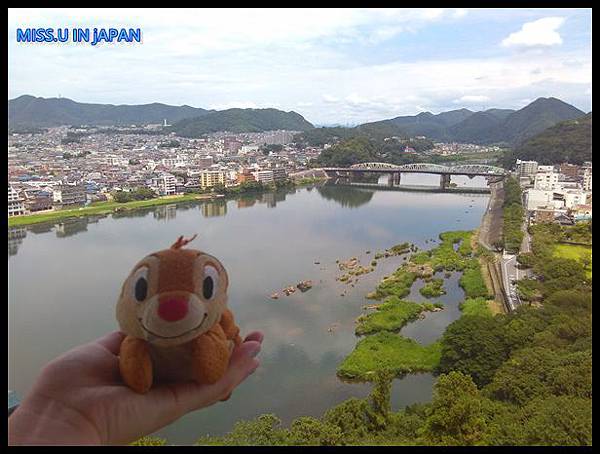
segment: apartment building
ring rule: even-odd
[[[53,188],[53,199],[54,203],[62,206],[75,205],[85,204],[86,200],[86,196],[85,189],[82,185],[67,185],[63,184]]]
[[[14,216],[21,215],[25,214],[25,207],[22,199],[19,194],[17,190],[10,186],[8,186],[8,216]]]
[[[273,170],[260,170],[253,173],[254,177],[255,177],[256,181],[260,182],[264,184],[269,184],[274,182],[274,174]]]
[[[538,172],[538,163],[535,161],[524,161],[517,159],[516,164],[517,172],[520,177],[523,177],[533,175]]]
[[[534,178],[534,189],[545,190],[552,190],[556,188],[558,184],[559,178],[559,174],[554,172],[553,170],[547,171],[539,171],[539,169]]]
[[[156,188],[160,195],[173,195],[177,193],[176,189],[177,185],[177,180],[172,174],[165,173],[152,178],[152,186]]]
[[[592,171],[591,162],[589,167],[584,167],[583,172],[583,190],[586,191],[591,192],[592,190]]]
[[[216,185],[226,185],[226,176],[227,178],[226,172],[214,170],[205,170],[200,173],[200,187],[204,189],[205,188],[212,187]]]
[[[274,181],[278,181],[285,180],[287,177],[287,173],[284,167],[276,167],[272,169],[271,169],[273,173],[273,179]]]

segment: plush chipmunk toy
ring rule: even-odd
[[[225,373],[234,346],[242,342],[231,311],[227,307],[227,297],[228,275],[221,263],[214,257],[197,250],[182,248],[194,239],[195,235],[190,239],[184,240],[182,236],[168,249],[150,254],[137,263],[123,284],[116,310],[116,315],[122,332],[127,334],[120,347],[120,369],[123,380],[130,388],[139,393],[146,393],[154,382],[193,380],[200,384],[211,384],[217,382]]]

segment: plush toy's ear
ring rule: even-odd
[[[192,241],[197,237],[197,234],[195,234],[190,238],[185,240],[183,236],[179,237],[176,241],[170,248],[173,249],[179,249],[186,245]]]

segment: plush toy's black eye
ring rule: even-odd
[[[147,296],[148,286],[147,280],[143,277],[139,277],[135,285],[135,296],[136,300],[141,301],[145,300],[146,296]]]
[[[208,299],[212,298],[214,290],[214,282],[212,277],[210,276],[206,276],[203,281],[203,294],[204,298],[208,300]]]
[[[204,299],[209,300],[215,296],[218,291],[219,281],[219,275],[217,270],[214,266],[210,264],[206,264],[204,268],[204,278],[202,284],[202,291]]]

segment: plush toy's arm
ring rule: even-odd
[[[153,378],[152,363],[147,342],[143,340],[135,338],[131,336],[127,336],[120,345],[119,361],[120,373],[125,383],[134,391],[140,393],[146,393],[151,387]]]
[[[239,334],[240,330],[238,326],[235,323],[234,318],[232,313],[229,309],[225,309],[221,317],[220,324],[225,334],[226,338],[234,341],[235,345],[241,344],[241,338]]]
[[[193,361],[192,367],[195,381],[200,384],[215,384],[225,373],[228,366],[231,353],[229,346],[230,342],[227,338],[220,324],[216,323],[211,329],[194,340],[192,349]]]

